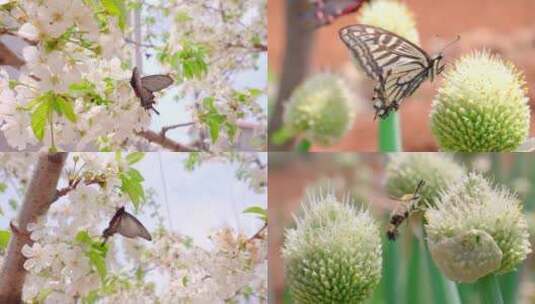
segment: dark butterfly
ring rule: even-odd
[[[166,75],[152,75],[141,77],[138,68],[134,67],[131,78],[130,83],[137,97],[140,99],[142,107],[148,110],[152,109],[156,114],[160,114],[154,107],[155,102],[154,99],[155,97],[153,93],[164,89],[171,85],[174,81],[170,76]]]
[[[433,81],[435,76],[439,75],[444,70],[445,65],[440,63],[443,57],[442,51],[432,58],[420,47],[406,39],[389,31],[377,27],[361,24],[357,24],[342,28],[339,32],[340,37],[344,43],[350,50],[361,66],[371,78],[378,82],[374,90],[373,99],[377,117],[386,118],[392,110],[398,110],[400,104],[403,99],[413,94],[416,89],[428,78]],[[449,44],[445,48],[460,39],[459,37]]]
[[[107,228],[103,231],[102,236],[104,239],[104,244],[107,240],[107,239],[116,233],[128,238],[133,238],[140,237],[149,241],[153,240],[152,239],[151,235],[139,220],[132,215],[125,211],[125,207],[124,206],[118,209],[110,221]]]

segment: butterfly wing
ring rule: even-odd
[[[147,110],[152,109],[156,114],[160,114],[153,106],[155,103],[154,99],[155,97],[151,90],[147,89],[143,84],[144,84],[142,79],[153,76],[142,77],[141,79],[139,71],[136,66],[134,67],[131,78],[130,83],[134,91],[136,96],[140,99],[141,106]],[[149,80],[149,84],[154,83],[151,85],[155,86],[155,81]],[[153,75],[158,76],[160,75]],[[167,77],[169,76],[164,76]]]
[[[156,92],[164,89],[170,86],[174,81],[170,76],[164,75],[149,75],[151,76],[146,76],[141,78],[141,81],[142,87],[149,91],[154,92]]]
[[[383,29],[366,25],[358,24],[342,28],[339,32],[341,39],[350,50],[368,76],[379,82],[375,89],[374,104],[378,115],[382,117],[387,116],[390,110],[397,109],[402,99],[412,94],[427,77],[429,68],[432,68],[432,62],[428,55],[421,48],[404,38]]]
[[[132,215],[125,211],[122,215],[119,224],[117,228],[117,232],[125,237],[132,238],[140,237],[150,241],[152,238],[150,234],[141,222],[136,218]]]

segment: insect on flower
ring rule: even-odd
[[[392,110],[397,111],[403,99],[412,95],[419,86],[428,78],[433,81],[436,76],[443,72],[445,65],[440,63],[443,58],[442,53],[446,48],[459,40],[460,36],[448,44],[435,56],[431,57],[419,46],[400,36],[381,28],[362,24],[357,24],[342,28],[339,32],[340,37],[369,77],[377,81],[372,100],[376,112],[375,117],[386,118]]]
[[[104,239],[103,244],[106,243],[107,239],[117,233],[125,237],[129,238],[133,238],[140,237],[149,241],[153,240],[152,239],[151,235],[140,221],[135,217],[131,214],[125,211],[125,207],[124,206],[118,209],[110,221],[107,228],[103,231],[102,236]]]
[[[136,96],[140,99],[141,106],[147,110],[152,109],[156,114],[160,114],[154,107],[155,101],[154,99],[155,97],[153,93],[164,89],[170,86],[174,81],[170,76],[166,75],[152,75],[141,77],[138,68],[134,67],[131,78],[130,83],[134,91]]]
[[[386,233],[389,240],[395,241],[399,232],[398,230],[400,225],[406,220],[414,213],[423,210],[419,204],[421,196],[420,194],[422,187],[426,184],[422,179],[416,187],[414,193],[408,194],[401,196],[403,197],[396,199],[402,203],[393,211],[389,222],[389,226]]]

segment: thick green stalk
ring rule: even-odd
[[[496,275],[490,274],[480,279],[475,283],[477,287],[480,297],[481,303],[488,304],[504,304],[503,299],[501,293],[500,287],[497,280]]]
[[[422,277],[425,272],[423,268],[425,267],[422,262],[422,257],[420,248],[420,242],[418,238],[414,236],[411,236],[411,246],[408,270],[406,274],[406,288],[406,293],[407,299],[405,303],[416,304],[422,303],[426,303],[425,298],[425,293],[427,290],[427,288],[422,288],[426,283],[426,278]]]
[[[385,119],[379,119],[379,139],[378,137],[379,145],[379,152],[398,152],[402,151],[401,132],[400,126],[399,115],[397,112],[393,112]]]
[[[500,277],[500,284],[503,297],[505,303],[512,304],[516,304],[518,301],[518,294],[520,282],[520,278],[523,268],[521,264],[516,271],[510,272]]]
[[[444,277],[440,271],[434,263],[426,245],[425,249],[425,257],[430,275],[431,289],[433,296],[434,303],[439,304],[461,304],[460,297],[455,283],[451,281]]]
[[[385,294],[384,295],[385,303],[390,304],[399,303],[399,280],[398,280],[400,260],[399,246],[398,242],[393,242],[386,239],[384,244],[383,261],[383,285]]]

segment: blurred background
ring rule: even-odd
[[[269,194],[269,291],[270,303],[292,303],[285,281],[283,261],[281,255],[285,229],[295,227],[293,215],[300,216],[302,199],[308,187],[329,185],[335,189],[339,198],[348,193],[352,196],[355,202],[368,208],[379,222],[383,238],[383,249],[385,253],[394,248],[398,255],[395,267],[397,273],[393,279],[398,285],[395,296],[399,303],[411,303],[407,282],[416,280],[415,271],[426,272],[431,266],[420,256],[422,260],[410,264],[412,238],[404,222],[400,227],[400,235],[394,243],[386,240],[386,231],[391,213],[400,203],[389,196],[385,188],[385,168],[390,156],[386,154],[370,153],[323,153],[303,154],[302,153],[269,153]],[[523,207],[529,223],[532,247],[535,223],[535,159],[535,155],[525,153],[453,154],[455,161],[470,170],[479,172],[490,180],[515,192],[523,203]],[[519,301],[505,300],[505,303],[535,303],[535,266],[532,253],[517,271],[500,276],[503,295]],[[419,287],[415,292],[428,300],[422,303],[435,303],[431,294],[431,278],[416,282]],[[479,303],[472,285],[460,284],[459,292],[463,303]],[[384,293],[396,290],[392,285],[384,290],[385,273],[383,279],[368,303],[386,303]]]
[[[511,0],[507,1],[491,0],[451,0],[445,1],[405,0],[401,3],[405,3],[414,15],[419,33],[421,46],[430,54],[437,52],[449,41],[460,35],[462,39],[445,52],[445,60],[450,63],[460,56],[474,49],[487,49],[511,61],[525,74],[528,85],[531,108],[535,109],[535,30],[535,0]],[[351,85],[371,87],[369,81],[357,72],[351,61],[349,52],[338,36],[338,30],[344,26],[357,23],[357,12],[336,19],[329,25],[324,26],[314,31],[306,75],[329,71],[347,76]],[[400,108],[403,147],[405,151],[437,151],[437,145],[431,133],[429,118],[432,100],[440,83],[440,78],[433,83],[426,81]],[[338,144],[328,147],[312,147],[316,151],[377,151],[377,122],[373,120],[371,101],[372,89],[361,90],[357,98],[359,110],[352,129]],[[268,12],[268,31],[270,84],[275,87],[282,71],[286,40],[285,11],[285,0],[270,0]],[[535,119],[532,112],[531,137],[535,134]]]

